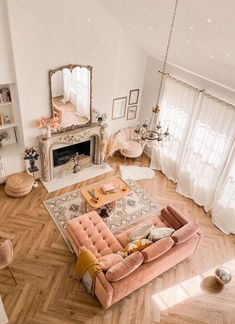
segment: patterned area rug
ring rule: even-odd
[[[135,182],[132,180],[125,181],[132,191],[123,198],[116,201],[115,209],[111,216],[107,218],[103,218],[103,220],[111,231],[114,233],[123,229],[130,225],[135,223],[144,218],[149,217],[160,210],[160,206]],[[44,201],[44,204],[53,220],[57,226],[66,242],[72,250],[65,232],[66,222],[80,215],[84,214],[84,203],[80,193],[80,189],[76,190],[48,200]]]

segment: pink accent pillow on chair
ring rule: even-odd
[[[106,276],[107,280],[111,282],[113,281],[117,281],[125,277],[129,274],[136,270],[143,262],[143,255],[138,251],[131,254],[131,255],[127,257],[121,262],[113,266],[107,271]]]

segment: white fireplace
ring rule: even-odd
[[[63,164],[67,162],[72,155],[77,152],[83,155],[89,156],[90,160],[93,164],[101,164],[105,156],[103,151],[104,145],[105,127],[101,125],[93,124],[92,125],[85,127],[80,128],[62,133],[54,133],[51,137],[44,140],[42,136],[39,137],[39,142],[42,172],[42,177],[44,181],[51,181],[58,172],[59,168],[63,168]]]

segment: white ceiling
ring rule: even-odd
[[[169,62],[231,88],[235,90],[235,0],[179,0],[176,18],[168,60]],[[129,34],[133,36],[146,51],[150,55],[162,59],[165,53],[175,1],[176,0],[99,0],[104,6],[123,26]]]

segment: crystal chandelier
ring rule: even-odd
[[[159,114],[160,110],[159,103],[161,95],[161,93],[163,85],[163,80],[166,73],[165,73],[168,54],[170,46],[173,29],[175,20],[178,3],[179,0],[176,0],[172,19],[171,24],[170,33],[168,39],[166,51],[164,59],[163,68],[161,72],[159,71],[161,75],[160,83],[157,95],[156,105],[152,108],[152,113],[149,125],[148,123],[148,119],[145,119],[145,123],[141,126],[137,124],[135,131],[137,139],[142,140],[147,142],[150,141],[155,141],[159,143],[161,142],[162,143],[164,139],[168,138],[169,140],[169,127],[164,131],[163,132],[161,124],[159,120]]]

